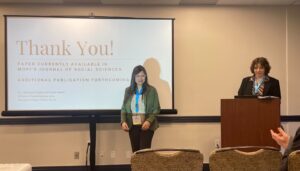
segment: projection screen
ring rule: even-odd
[[[23,112],[30,115],[30,111],[40,114],[50,114],[54,111],[79,111],[83,112],[94,111],[120,110],[123,100],[125,88],[129,86],[133,68],[137,65],[142,65],[147,69],[149,83],[157,89],[162,109],[174,109],[173,62],[173,19],[124,18],[116,17],[95,17],[91,18],[83,17],[57,17],[35,16],[5,16],[6,46],[6,112]]]

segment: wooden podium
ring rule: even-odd
[[[280,125],[280,99],[268,99],[246,98],[239,98],[237,99],[221,99],[221,147],[249,146],[272,146],[278,148],[280,147],[271,137],[270,133],[270,129],[276,130]]]

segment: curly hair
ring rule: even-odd
[[[257,64],[260,64],[265,70],[265,75],[268,75],[271,69],[271,67],[268,61],[265,57],[259,57],[255,58],[252,62],[252,63],[250,67],[251,72],[254,74],[254,69]]]

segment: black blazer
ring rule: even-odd
[[[267,77],[269,78],[268,80],[264,82],[264,86],[263,95],[266,96],[275,96],[281,98],[280,88],[279,81],[276,79],[269,76]],[[242,96],[245,95],[252,95],[253,83],[252,75],[243,79],[240,87],[238,93],[238,95]]]
[[[282,162],[281,171],[288,171],[288,157],[291,152],[298,150],[300,150],[300,127],[299,127],[296,132],[295,136],[290,138],[288,147],[287,148],[284,153],[282,160]]]

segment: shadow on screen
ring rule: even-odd
[[[144,63],[144,68],[145,66],[148,76],[148,78],[149,84],[154,86],[157,90],[161,107],[161,109],[172,109],[172,99],[171,90],[169,85],[167,81],[161,79],[160,77],[161,67],[157,60],[153,58],[148,58]]]

